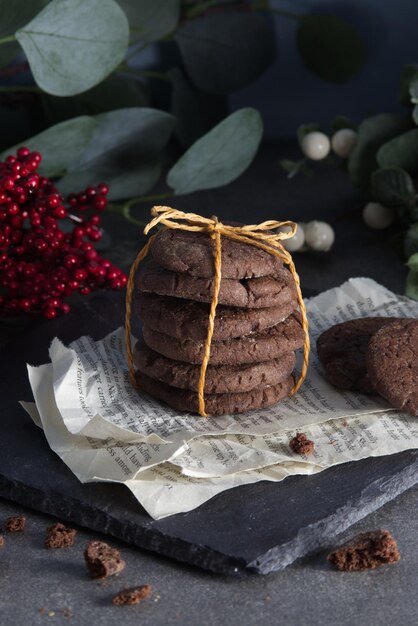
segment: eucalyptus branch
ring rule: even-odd
[[[149,44],[147,43],[140,42],[139,46],[138,43],[133,45],[131,50],[127,53],[125,57],[125,61],[139,54],[148,47]]]
[[[186,9],[186,19],[192,19],[204,13],[207,9],[220,4],[218,0],[206,0],[194,5],[192,5],[190,9]]]
[[[16,39],[15,35],[11,35],[6,37],[0,38],[0,45],[3,44],[5,44],[11,42],[16,41]]]
[[[8,86],[0,86],[0,93],[12,93],[19,92],[38,93],[42,93],[42,91],[38,86],[34,85],[12,85]]]
[[[175,196],[175,192],[168,192],[164,193],[136,197],[127,201],[123,204],[109,203],[107,209],[110,212],[118,214],[124,217],[128,221],[138,226],[145,226],[146,222],[139,220],[132,216],[131,212],[131,208],[135,205],[151,202],[151,203],[171,197]]]
[[[119,72],[127,73],[138,77],[139,78],[152,78],[171,82],[171,80],[167,74],[162,72],[147,70],[141,70],[130,67],[123,63],[119,68]]]
[[[298,14],[271,6],[270,0],[256,0],[251,6],[253,11],[267,11],[273,14],[279,15],[283,17],[286,17],[290,19],[294,19],[299,20],[302,16]]]

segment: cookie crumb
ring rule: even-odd
[[[87,567],[92,578],[100,579],[119,573],[125,568],[125,563],[120,557],[120,552],[106,543],[99,541],[94,541],[89,543],[84,553],[84,556]]]
[[[396,541],[388,530],[379,529],[357,535],[348,542],[328,555],[327,559],[340,571],[362,571],[370,569],[374,569],[382,565],[396,562],[400,560],[400,555]]]
[[[71,618],[73,615],[72,609],[69,607],[65,607],[62,609],[62,613],[64,617]]]
[[[25,527],[26,522],[26,518],[23,516],[13,516],[15,517],[10,517],[6,519],[5,526],[5,530],[10,533],[19,532],[23,531]]]
[[[117,606],[133,605],[139,603],[150,596],[152,592],[152,588],[150,584],[145,584],[133,588],[127,589],[121,591],[112,598],[112,603]]]
[[[302,455],[309,455],[313,453],[314,447],[314,442],[308,439],[305,433],[297,433],[295,437],[290,440],[289,445],[292,451],[297,454]]]
[[[1,534],[0,537],[0,548],[4,546],[4,538]]]
[[[74,543],[75,536],[77,532],[75,529],[67,527],[61,523],[57,523],[47,529],[47,536],[45,542],[45,547],[49,549],[56,549],[65,547],[73,545]]]

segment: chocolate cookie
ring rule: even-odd
[[[418,416],[418,320],[404,319],[399,319],[381,328],[370,341],[366,357],[367,368],[371,379],[377,391],[393,406],[414,416]]]
[[[284,354],[302,347],[304,343],[304,335],[299,318],[293,314],[283,322],[262,332],[224,341],[212,341],[209,365],[238,365],[248,363],[257,363],[280,358]],[[153,330],[147,326],[143,326],[143,338],[149,348],[171,359],[194,364],[198,364],[202,362],[204,350],[204,341],[197,342],[187,339],[181,340]]]
[[[169,331],[170,335],[181,339],[204,340],[207,335],[210,304],[195,302],[178,298],[172,298],[141,292],[137,307],[138,315],[143,324],[155,330],[162,332]],[[284,321],[297,307],[297,300],[293,298],[275,307],[255,309],[243,309],[218,305],[216,312],[213,340],[218,341],[258,332]]]
[[[357,535],[350,541],[329,554],[327,558],[339,571],[363,571],[399,561],[400,555],[396,541],[388,530],[379,529]]]
[[[274,275],[240,280],[226,279],[222,278],[219,295],[219,304],[236,307],[249,308],[260,308],[277,306],[296,297],[296,288],[292,274],[285,268],[281,268]],[[155,293],[161,295],[187,299],[200,302],[211,303],[215,280],[207,278],[199,278],[184,274],[171,272],[158,265],[155,261],[152,260],[138,270],[138,286],[140,291]]]
[[[294,384],[293,376],[290,376],[286,381],[261,389],[260,388],[245,392],[235,393],[209,394],[205,396],[205,407],[208,414],[214,416],[228,414],[242,413],[251,410],[263,408],[273,405],[288,396]],[[177,410],[198,413],[198,397],[196,392],[175,388],[155,380],[141,373],[138,377],[138,385],[141,390]]]
[[[214,274],[214,243],[208,234],[169,229],[160,231],[154,240],[151,248],[152,254],[159,265],[173,272],[185,273],[196,277],[211,278]],[[223,237],[221,239],[222,276],[227,279],[239,280],[245,278],[259,277],[274,274],[284,265],[280,259],[254,246],[245,244]]]
[[[318,356],[324,368],[327,378],[331,384],[338,388],[358,391],[364,393],[377,393],[366,369],[366,352],[371,338],[375,332],[397,318],[383,317],[370,317],[349,320],[333,326],[321,334],[317,340]]]
[[[205,384],[205,393],[232,393],[249,391],[257,387],[262,388],[280,383],[287,379],[295,367],[296,357],[294,352],[287,352],[281,357],[271,361],[238,366],[209,366],[206,371]],[[145,374],[149,377],[174,387],[197,391],[200,372],[200,365],[194,365],[170,359],[159,354],[148,348],[141,339],[135,346],[134,353],[134,363],[139,372]]]

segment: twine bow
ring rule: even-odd
[[[240,226],[231,226],[220,223],[216,217],[207,218],[191,213],[187,213],[165,206],[154,206],[151,211],[153,218],[144,229],[145,236],[160,223],[169,229],[178,229],[187,231],[208,233],[214,242],[214,287],[208,322],[208,330],[204,348],[204,354],[201,366],[198,387],[199,415],[206,416],[205,408],[204,391],[206,372],[209,361],[221,280],[221,236],[246,244],[254,246],[282,259],[288,266],[296,284],[297,298],[300,310],[305,337],[303,359],[300,375],[291,391],[291,395],[297,392],[305,379],[308,367],[310,344],[308,329],[308,323],[305,305],[301,294],[300,281],[290,254],[283,246],[281,241],[290,238],[296,233],[297,225],[291,221],[282,222],[273,220],[266,221],[260,224]],[[140,263],[148,253],[156,234],[149,238],[147,243],[138,254],[131,268],[127,285],[126,301],[125,338],[130,378],[133,386],[137,385],[131,341],[131,302],[136,272]],[[287,231],[279,230],[288,227]]]

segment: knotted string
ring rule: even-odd
[[[200,370],[198,389],[199,414],[206,417],[204,394],[206,372],[210,357],[211,345],[221,282],[222,269],[221,264],[221,236],[246,244],[254,246],[280,258],[288,266],[296,284],[297,298],[300,310],[302,326],[305,336],[302,367],[300,374],[291,391],[291,395],[297,392],[305,379],[308,367],[310,344],[308,329],[308,323],[305,305],[301,294],[300,281],[290,254],[283,246],[281,241],[293,237],[296,232],[297,225],[291,221],[282,222],[271,220],[255,225],[231,226],[219,222],[217,218],[207,218],[191,213],[187,213],[165,206],[154,206],[151,211],[153,218],[144,229],[145,236],[152,229],[161,223],[168,229],[178,229],[187,231],[208,233],[214,241],[214,286],[208,321],[208,330],[204,348],[204,354]],[[138,254],[131,268],[127,285],[126,300],[125,335],[129,374],[133,386],[137,386],[137,382],[131,342],[131,304],[136,272],[140,263],[147,255],[156,235],[152,235],[146,244]],[[274,232],[284,227],[290,228],[287,232]]]

